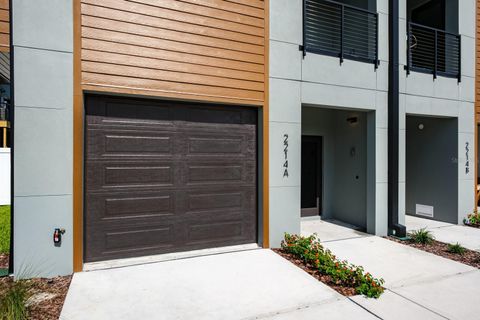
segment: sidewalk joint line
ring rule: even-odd
[[[450,320],[452,320],[451,319],[427,307],[422,305],[419,303],[401,294],[390,289],[389,290],[389,291],[406,300],[409,301],[414,304],[419,306],[424,309],[429,311],[445,319]]]
[[[366,235],[362,235],[358,236],[345,238],[339,239],[335,239],[323,241],[320,238],[320,242],[323,243],[335,242],[342,241],[357,239],[364,238],[368,238],[375,237],[375,235],[371,235],[367,234]]]
[[[329,298],[325,300],[311,303],[307,304],[301,304],[294,307],[279,310],[247,317],[240,319],[243,320],[252,320],[267,319],[272,318],[278,315],[287,314],[302,310],[304,310],[317,307],[331,303],[334,303],[342,301],[343,296],[334,296],[336,297]]]
[[[356,305],[368,312],[370,314],[374,316],[379,319],[383,320],[385,319],[381,317],[376,314],[372,311],[362,305],[358,303],[352,299],[350,298],[352,297],[348,297],[348,301],[349,300],[355,304]]]

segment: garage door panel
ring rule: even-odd
[[[85,259],[88,261],[99,261],[108,259],[133,257],[144,254],[152,254],[161,251],[168,250],[174,247],[176,242],[175,235],[176,231],[174,225],[159,224],[161,225],[145,225],[132,227],[121,229],[109,229],[92,227],[91,231],[93,235],[89,240],[89,244]]]
[[[173,134],[168,135],[168,134],[152,132],[124,131],[102,130],[93,130],[88,133],[92,135],[90,139],[96,142],[92,149],[89,150],[92,155],[103,156],[128,156],[130,155],[140,157],[162,156],[166,155],[169,156],[174,153],[173,146]]]
[[[245,224],[241,221],[230,221],[210,223],[190,224],[188,230],[188,244],[193,244],[206,243],[224,240],[243,239],[245,234],[243,229]]]
[[[217,124],[221,127],[228,127],[229,125],[242,124],[250,124],[255,125],[257,121],[257,117],[256,114],[244,108],[229,107],[221,106],[211,106],[200,108],[196,105],[188,105],[187,103],[185,110],[178,109],[180,117],[176,119],[186,121],[185,127],[189,127],[202,126],[202,124]]]
[[[243,137],[239,136],[221,137],[215,136],[193,136],[188,137],[188,154],[210,154],[214,153],[219,154],[241,154],[244,148],[242,145],[244,142]]]
[[[210,133],[199,133],[193,134],[191,133],[187,138],[187,147],[186,154],[191,157],[209,155],[216,155],[227,158],[232,157],[251,158],[256,152],[256,144],[255,137],[246,134],[244,135],[229,135],[219,136],[218,134]]]
[[[179,166],[171,162],[145,161],[87,161],[86,177],[89,183],[89,187],[90,191],[120,189],[131,188],[136,189],[140,188],[167,187],[173,186],[175,182],[174,177],[182,175],[178,171],[182,169]]]
[[[247,192],[236,191],[230,192],[221,191],[216,192],[197,192],[199,193],[190,192],[187,196],[186,200],[188,209],[187,213],[196,213],[218,211],[224,211],[239,210],[246,209],[244,205],[249,202],[248,195],[244,194]]]
[[[245,184],[248,185],[252,185],[256,183],[256,163],[252,161],[248,162],[231,161],[217,162],[205,162],[189,161],[187,164],[186,183],[191,186],[203,184],[206,185],[224,184],[228,185],[232,184],[241,185]]]
[[[175,110],[167,105],[149,101],[145,102],[140,100],[135,100],[134,104],[130,99],[121,98],[93,96],[88,96],[86,100],[86,112],[89,116],[87,120],[88,125],[120,126],[124,127],[137,126],[149,126],[156,127],[161,125],[163,129],[174,125],[175,114]]]
[[[88,141],[96,141],[88,149],[88,156],[93,157],[112,157],[116,156],[123,157],[131,156],[136,157],[151,157],[170,156],[174,153],[173,146],[173,142],[174,138],[173,134],[168,134],[156,132],[129,131],[109,130],[93,129],[95,130],[88,130]]]
[[[207,106],[178,103],[89,96],[87,100],[85,180],[85,261],[96,261],[248,243],[257,242],[257,147],[256,134],[257,112],[252,109],[230,106]]]
[[[86,209],[92,216],[91,221],[95,223],[102,220],[110,220],[119,219],[123,221],[134,218],[161,217],[168,215],[173,215],[175,211],[175,194],[172,190],[171,192],[146,192],[140,193],[136,192],[124,193],[106,193],[90,194],[89,201],[86,205]]]
[[[256,209],[256,192],[249,187],[230,189],[204,191],[204,189],[194,190],[177,189],[168,191],[156,192],[143,192],[115,193],[107,192],[91,193],[85,208],[91,217],[87,223],[92,226],[104,221],[112,226],[118,221],[118,228],[124,224],[133,225],[148,219],[152,222],[165,221],[169,216],[176,215],[175,219],[181,219],[179,215],[186,214],[185,219],[193,219],[214,220],[222,217],[239,218],[244,217],[247,211],[255,215]]]

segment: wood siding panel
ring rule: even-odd
[[[192,99],[260,105],[265,101],[265,2],[258,0],[131,0],[105,0],[101,2],[94,0],[81,0],[82,26],[82,85],[84,90],[105,91],[110,87],[112,92],[130,94],[134,93],[156,96],[185,98],[190,96]]]
[[[480,124],[480,44],[479,40],[480,34],[480,0],[476,0],[476,5],[476,50],[475,79],[475,123],[476,121],[475,130],[475,169],[474,167],[476,180],[474,189],[475,195],[475,202],[474,204],[475,212],[477,212],[478,204],[479,200],[477,187],[479,174],[478,170],[478,166],[479,156],[480,151],[478,147],[478,127]]]
[[[477,3],[476,14],[477,14],[476,21],[476,74],[476,78],[475,83],[476,81],[475,92],[476,114],[476,120],[480,125],[480,43],[478,40],[480,36],[480,1],[478,0],[475,2]]]
[[[7,0],[0,0],[0,52],[9,52],[10,50],[10,41],[9,12],[9,1]]]

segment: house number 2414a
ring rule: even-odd
[[[288,134],[284,134],[283,138],[284,154],[283,173],[283,178],[287,178],[289,177],[288,166],[288,141],[289,137]]]
[[[470,171],[469,153],[470,149],[469,148],[469,142],[466,142],[465,147],[466,162],[465,165],[465,174],[468,174]]]

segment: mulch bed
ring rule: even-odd
[[[393,237],[387,237],[387,239],[395,242],[413,247],[437,255],[449,259],[474,267],[480,269],[480,253],[476,251],[467,249],[463,255],[452,253],[448,251],[448,244],[434,240],[432,244],[426,245],[422,244],[418,244],[411,241],[403,241]]]
[[[7,254],[0,254],[0,269],[8,269],[9,261],[9,255]]]
[[[64,277],[58,277],[50,279],[44,279],[42,278],[27,280],[30,296],[39,296],[39,294],[44,294],[47,298],[39,298],[29,306],[29,319],[34,320],[56,320],[59,318],[68,290],[72,276],[66,276]],[[0,278],[0,295],[10,286],[13,281],[12,277]]]
[[[292,263],[306,272],[318,280],[327,285],[336,291],[345,296],[353,296],[357,295],[355,288],[342,286],[337,284],[332,280],[330,276],[321,274],[318,270],[311,265],[306,263],[302,260],[297,258],[293,255],[285,252],[281,249],[271,249],[276,253]]]
[[[469,225],[464,225],[466,226],[474,228],[479,228],[480,230],[480,224],[467,224]]]

